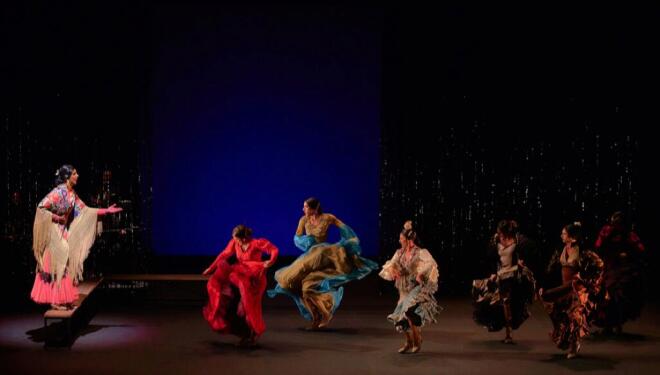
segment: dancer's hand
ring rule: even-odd
[[[52,214],[52,221],[56,223],[62,224],[66,224],[66,218],[65,216],[55,215],[57,214]]]
[[[535,294],[535,300],[543,301],[543,296],[544,290],[543,288],[539,288],[538,293]]]
[[[518,262],[518,266],[523,267],[524,267],[524,261],[521,259],[519,259]]]
[[[496,279],[496,274],[492,274],[489,279],[491,281],[495,281]]]
[[[115,207],[117,206],[114,204],[107,208],[102,208],[98,209],[97,214],[99,216],[103,216],[107,214],[112,214],[117,213],[123,211],[123,208],[119,207]]]
[[[116,207],[116,204],[114,204],[112,205],[106,209],[107,213],[112,214],[117,213],[123,211],[123,208],[119,207]]]
[[[272,263],[269,261],[264,261],[263,263],[263,267],[266,269],[272,266]]]

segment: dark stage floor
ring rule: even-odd
[[[403,339],[384,318],[393,306],[393,297],[379,297],[355,294],[348,287],[345,302],[326,332],[307,332],[302,329],[304,322],[297,314],[292,302],[280,297],[275,301],[266,299],[265,316],[268,328],[257,349],[238,349],[233,344],[237,341],[234,337],[216,334],[209,329],[195,303],[186,305],[128,304],[101,302],[99,311],[77,338],[71,348],[44,348],[42,322],[39,312],[5,314],[0,317],[0,374],[18,373],[81,374],[325,374],[392,374],[405,373],[428,374],[565,374],[578,373],[601,374],[656,374],[660,372],[660,310],[657,303],[646,307],[642,319],[626,326],[626,333],[616,339],[594,336],[583,344],[580,358],[568,361],[553,345],[547,336],[551,324],[538,303],[534,307],[533,316],[515,335],[516,345],[501,345],[502,333],[490,334],[476,326],[471,319],[471,307],[468,298],[443,299],[440,303],[445,307],[439,322],[424,331],[424,344],[421,354],[401,355],[396,352]]]

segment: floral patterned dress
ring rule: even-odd
[[[65,184],[60,184],[42,199],[38,206],[35,218],[33,247],[37,264],[37,271],[31,294],[31,299],[38,303],[63,304],[73,303],[78,298],[78,290],[75,285],[82,277],[82,263],[86,257],[95,237],[97,209],[87,207],[73,190],[69,190]],[[53,222],[53,215],[64,217],[65,223]]]

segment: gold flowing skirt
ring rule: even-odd
[[[345,248],[338,244],[321,244],[311,248],[308,252],[294,261],[291,265],[276,272],[275,279],[280,287],[295,295],[300,295],[305,308],[310,312],[313,321],[323,325],[330,321],[337,302],[334,296],[337,292],[332,290],[328,291],[321,284],[326,280],[340,278],[344,275],[348,276],[356,269],[364,266],[359,256],[348,254]]]

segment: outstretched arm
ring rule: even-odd
[[[234,240],[233,237],[228,243],[224,250],[219,254],[215,260],[203,273],[203,275],[208,275],[212,274],[220,263],[233,255],[235,251]]]
[[[109,207],[105,208],[100,208],[96,209],[97,216],[103,216],[109,214],[114,214],[123,211],[123,208],[117,206],[114,204]],[[73,211],[74,218],[78,216],[87,206],[80,198],[76,193],[74,206]]]
[[[115,203],[107,208],[102,208],[98,209],[97,214],[99,216],[103,216],[107,214],[112,214],[117,213],[123,211],[123,208],[119,207],[118,206],[117,208]]]

